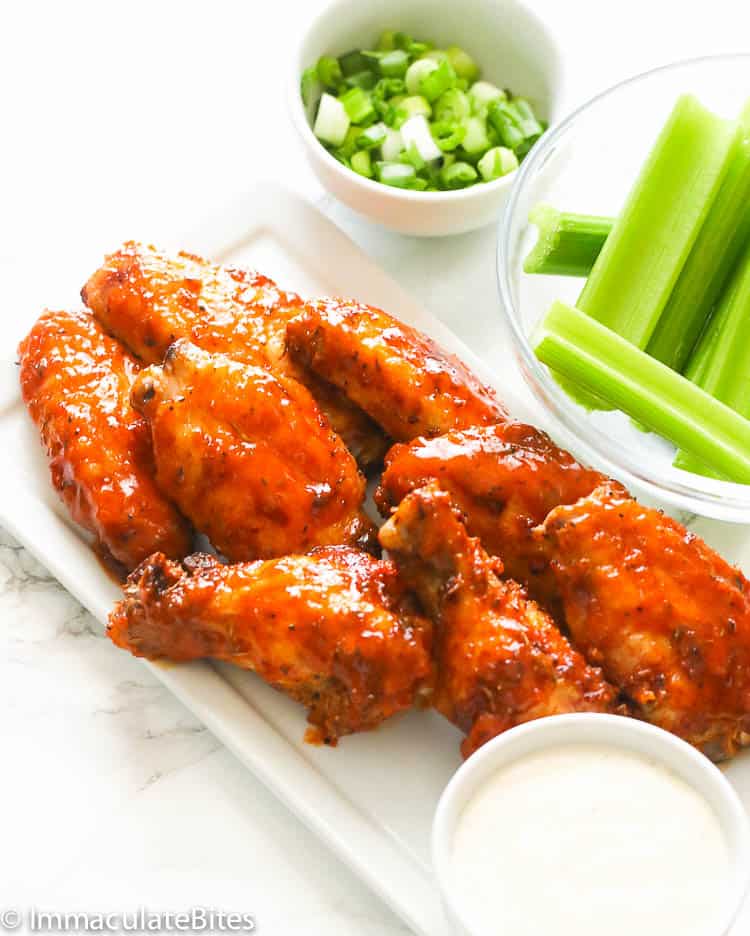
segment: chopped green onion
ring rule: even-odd
[[[465,152],[470,155],[475,155],[486,152],[490,145],[485,121],[478,117],[470,117],[465,122],[466,133],[462,145]]]
[[[538,204],[529,214],[529,222],[538,227],[538,240],[524,261],[523,271],[530,274],[564,275],[584,277],[588,275],[614,224],[614,219],[563,212],[545,204]]]
[[[750,422],[679,374],[641,350],[580,310],[555,302],[532,340],[536,356],[556,373],[631,416],[732,480],[750,484]]]
[[[363,124],[367,121],[375,118],[376,113],[370,96],[360,88],[356,87],[345,92],[339,99],[343,105],[351,121],[357,124]]]
[[[343,75],[341,67],[338,60],[330,56],[323,56],[318,60],[317,67],[317,74],[320,81],[326,89],[333,90],[337,90],[343,81]]]
[[[378,80],[376,75],[371,71],[363,71],[352,74],[344,79],[344,86],[351,88],[358,87],[369,91],[374,88]]]
[[[393,122],[395,111],[393,104],[393,98],[404,93],[405,89],[405,82],[401,79],[382,79],[378,81],[373,90],[372,95],[373,104],[380,117],[387,122]]]
[[[393,123],[394,129],[400,129],[403,124],[413,116],[421,115],[427,118],[431,117],[431,108],[429,102],[423,97],[418,95],[406,97],[396,105]]]
[[[464,124],[456,122],[440,121],[432,124],[430,128],[433,137],[440,150],[444,152],[449,152],[455,150],[463,141],[466,135],[466,128]]]
[[[494,147],[486,152],[479,161],[477,165],[478,170],[484,181],[489,182],[506,175],[518,168],[519,163],[515,154],[509,149],[502,147]]]
[[[379,122],[372,125],[360,133],[357,138],[356,143],[357,149],[364,150],[369,150],[379,146],[383,143],[387,135],[388,129],[383,122]]]
[[[477,180],[478,176],[477,172],[474,167],[467,163],[462,161],[458,161],[448,166],[443,166],[440,173],[440,180],[444,188],[451,190],[463,188],[471,184]]]
[[[513,98],[509,105],[516,115],[519,128],[524,136],[525,140],[531,140],[535,141],[540,137],[543,132],[543,128],[533,111],[528,101],[522,98]]]
[[[377,50],[382,51],[389,51],[396,48],[396,43],[395,41],[396,31],[385,31],[380,35],[377,45]]]
[[[410,35],[402,31],[397,31],[394,35],[394,40],[395,48],[401,50],[408,51],[414,41]]]
[[[431,49],[419,56],[424,59],[431,59],[440,64],[441,62],[448,61],[447,51],[440,49]]]
[[[303,73],[301,79],[301,94],[308,121],[312,123],[315,116],[315,109],[322,94],[323,88],[319,78],[316,66],[309,66]]]
[[[504,91],[493,84],[486,81],[478,81],[469,88],[468,95],[473,113],[478,116],[486,116],[489,105],[496,100],[505,100],[507,96]]]
[[[398,157],[398,161],[405,164],[413,166],[418,174],[426,167],[426,162],[421,156],[415,144],[412,141]]]
[[[458,78],[473,82],[479,77],[479,68],[472,58],[464,50],[457,46],[451,46],[446,49],[446,55]]]
[[[413,166],[398,162],[378,162],[376,165],[377,178],[381,183],[400,188],[411,188],[416,180],[416,171]]]
[[[350,126],[350,119],[342,103],[331,95],[324,93],[321,97],[313,130],[315,136],[323,142],[335,146],[343,144]]]
[[[434,117],[437,122],[453,122],[462,121],[468,118],[471,112],[470,100],[467,94],[453,87],[439,97],[433,106]]]
[[[359,174],[367,178],[372,178],[373,176],[370,153],[368,150],[360,150],[353,154],[350,161],[352,169]]]
[[[384,77],[391,78],[401,78],[403,79],[409,66],[409,58],[408,53],[401,49],[393,49],[395,50],[382,54],[379,58],[378,63],[380,72]]]
[[[514,151],[518,150],[525,141],[525,136],[519,125],[519,118],[504,99],[495,99],[488,104],[487,116],[490,123],[496,131],[502,145]]]
[[[648,353],[677,370],[682,371],[707,321],[734,265],[750,234],[750,140],[744,136],[738,137],[728,171],[711,205],[689,255],[665,306],[646,349]]]
[[[422,78],[438,68],[438,65],[433,59],[419,59],[411,64],[406,72],[405,81],[407,92],[411,95],[418,95],[420,92],[420,85]]]
[[[596,261],[578,302],[579,308],[640,348],[646,348],[734,155],[738,124],[720,119],[702,107],[693,96],[680,97],[642,169]]]
[[[489,106],[507,105],[510,93],[489,82],[479,80],[479,66],[464,49],[456,45],[440,49],[405,32],[389,30],[382,33],[375,48],[352,50],[338,57],[324,55],[301,75],[301,92],[307,115],[317,137],[335,158],[362,175],[388,179],[387,183],[420,191],[445,190],[491,180],[511,172],[547,125],[537,119],[526,99],[519,98],[515,109],[509,108],[505,117],[488,123]],[[356,153],[369,153],[369,161],[363,157],[354,158]],[[405,138],[398,132],[406,126]]]
[[[691,358],[685,375],[709,394],[727,405],[744,417],[750,419],[750,247],[746,247],[714,314]],[[675,466],[697,473],[705,473],[698,459],[687,453],[679,452],[675,462]]]
[[[385,138],[381,145],[381,154],[385,162],[395,161],[404,149],[404,143],[400,132],[391,128],[387,128]]]
[[[442,94],[455,86],[457,78],[456,73],[449,61],[447,59],[438,63],[438,67],[421,78],[419,87],[422,95],[430,102],[436,101]]]
[[[354,50],[338,58],[340,69],[344,77],[349,78],[362,72],[371,71],[371,61],[366,58],[360,50]]]
[[[341,157],[348,161],[358,148],[358,144],[362,131],[360,127],[350,126],[344,139],[340,146],[335,149],[334,153],[337,157]]]
[[[424,163],[442,158],[442,153],[432,136],[430,128],[424,115],[418,114],[404,122],[400,129],[401,135],[405,146],[408,150],[413,146]]]

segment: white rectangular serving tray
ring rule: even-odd
[[[434,713],[410,713],[387,723],[376,732],[345,738],[336,749],[308,746],[303,741],[306,724],[303,709],[265,685],[254,675],[229,666],[203,663],[167,666],[145,663],[235,755],[309,826],[420,936],[448,936],[449,932],[430,865],[429,848],[432,817],[440,794],[459,763],[459,732]],[[306,201],[274,185],[266,185],[234,201],[221,215],[207,221],[181,242],[164,246],[189,250],[222,262],[255,267],[301,295],[345,295],[382,307],[408,323],[422,329],[463,360],[497,390],[515,417],[539,423],[541,415],[520,388],[518,371],[509,354],[501,369],[491,372],[451,331],[419,307],[341,232]],[[0,523],[26,546],[94,616],[104,622],[119,592],[91,552],[83,535],[70,521],[50,485],[47,465],[35,431],[21,402],[16,373],[7,368],[0,384]],[[749,531],[701,521],[701,531],[735,561],[748,554]],[[738,758],[726,771],[750,806],[750,755]],[[750,907],[733,928],[734,936],[750,931]],[[8,360],[14,351],[4,348]]]

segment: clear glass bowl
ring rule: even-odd
[[[621,412],[589,412],[570,399],[535,356],[528,338],[555,298],[574,304],[583,284],[582,279],[523,274],[523,259],[536,238],[536,228],[528,223],[528,210],[541,201],[563,210],[600,215],[616,215],[656,137],[680,93],[694,93],[703,104],[724,116],[736,117],[750,94],[750,53],[702,58],[672,64],[629,79],[592,99],[545,135],[523,163],[500,221],[498,248],[498,275],[502,309],[510,327],[516,356],[528,385],[547,411],[562,440],[582,459],[657,501],[701,515],[733,522],[750,522],[750,486],[708,479],[673,468],[674,446],[654,434],[641,432]]]

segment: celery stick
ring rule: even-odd
[[[750,246],[745,251],[731,278],[714,316],[696,348],[685,375],[706,392],[746,418],[750,418]],[[704,466],[689,452],[679,452],[675,460],[675,466],[701,474],[707,473]]]
[[[559,211],[546,204],[537,204],[529,214],[529,222],[538,227],[538,240],[524,261],[524,272],[531,274],[563,275],[584,277],[589,274],[615,222],[613,218],[577,214]]]
[[[650,339],[735,153],[734,143],[739,133],[739,124],[721,119],[710,113],[693,96],[685,95],[678,99],[599,255],[578,301],[581,310],[642,349]]]
[[[750,422],[691,382],[576,308],[557,302],[552,306],[532,340],[537,357],[558,374],[611,404],[668,439],[731,480],[750,484]]]
[[[677,370],[682,371],[698,339],[750,233],[750,140],[745,135],[736,141],[735,152],[726,175],[646,349],[648,353]]]

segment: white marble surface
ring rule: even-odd
[[[281,177],[320,205],[394,275],[479,351],[496,353],[493,230],[431,244],[375,231],[325,198],[305,167],[286,120],[281,93],[271,82],[295,31],[317,4],[292,0],[158,4],[136,1],[4,4],[0,16],[0,116],[0,271],[5,299],[1,326],[5,352],[38,306],[68,304],[101,253],[131,235],[157,241],[194,224],[203,211],[260,177]],[[0,907],[107,910],[176,909],[197,905],[253,912],[262,933],[394,936],[405,928],[134,660],[112,648],[96,622],[24,551],[5,535],[0,538],[0,725],[4,753],[0,775]],[[688,55],[746,48],[750,16],[741,0],[716,0],[708,6],[669,0],[633,0],[629,4],[539,0],[536,8],[553,22],[569,56],[571,104],[630,72]]]

